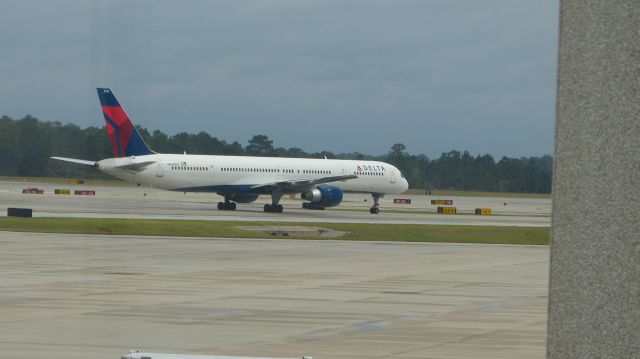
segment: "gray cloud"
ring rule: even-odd
[[[410,152],[434,155],[453,149],[467,149],[474,153],[513,156],[551,154],[553,143],[557,17],[557,1],[543,2],[528,0],[476,1],[233,1],[8,1],[0,14],[0,44],[4,52],[0,67],[0,113],[16,117],[32,114],[41,119],[73,122],[83,126],[102,125],[94,87],[111,86],[135,122],[150,129],[160,129],[168,133],[206,131],[225,140],[245,142],[252,134],[265,133],[282,146],[296,146],[312,151],[384,153],[396,142],[404,142]]]

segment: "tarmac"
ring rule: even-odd
[[[545,354],[549,253],[549,246],[480,245],[415,243],[232,239],[189,239],[185,238],[47,234],[0,232],[0,358],[114,359],[131,349],[159,352],[218,355],[333,358],[355,359],[374,358],[429,359],[442,358],[543,358]]]
[[[73,186],[47,183],[2,181],[0,185],[0,216],[6,215],[6,207],[32,208],[36,217],[130,218],[155,219],[228,220],[236,221],[342,223],[431,224],[550,227],[551,199],[491,197],[475,197],[408,195],[388,195],[381,200],[381,213],[377,215],[369,214],[369,208],[372,204],[371,195],[347,193],[339,206],[320,211],[301,209],[302,200],[284,197],[281,202],[285,209],[283,214],[264,213],[262,207],[266,202],[270,203],[270,197],[262,196],[253,204],[238,204],[237,211],[218,211],[215,206],[223,199],[216,194],[172,192],[143,187],[125,186]],[[433,199],[451,199],[459,214],[447,215],[436,213],[437,205],[430,205]],[[488,216],[473,215],[475,208],[491,208],[494,215]],[[22,188],[36,187],[44,190],[44,194],[22,194]],[[96,190],[95,196],[83,196],[73,195],[74,190]],[[69,189],[72,195],[54,195],[55,188]],[[393,199],[410,199],[412,204],[396,204]]]

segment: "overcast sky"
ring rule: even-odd
[[[405,143],[408,152],[435,156],[453,149],[511,157],[551,154],[553,150],[558,14],[558,2],[534,0],[304,1],[162,1],[20,1],[4,0],[0,9],[0,114],[18,118],[30,114],[44,121],[72,122],[83,127],[103,125],[95,87],[111,87],[134,122],[151,130],[159,129],[169,134],[205,131],[218,138],[245,144],[253,134],[268,134],[276,146],[299,147],[307,151],[386,153],[394,143]]]

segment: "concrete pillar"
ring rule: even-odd
[[[548,345],[548,358],[640,358],[640,0],[561,0],[555,163],[554,168],[554,181]]]

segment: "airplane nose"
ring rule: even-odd
[[[406,179],[403,179],[402,184],[402,192],[407,191],[409,187],[408,182]]]

